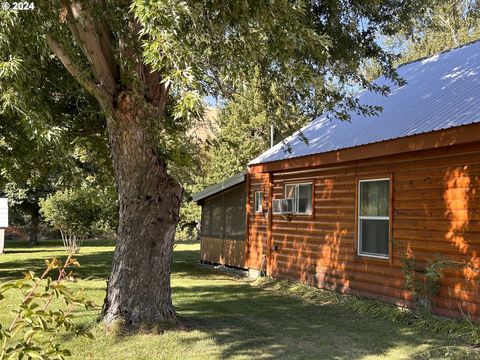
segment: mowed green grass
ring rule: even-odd
[[[376,319],[344,310],[334,304],[315,305],[298,298],[264,290],[252,285],[249,281],[225,274],[199,264],[199,244],[180,243],[175,248],[172,282],[174,303],[180,316],[191,327],[191,331],[171,330],[160,335],[146,334],[120,334],[107,331],[103,324],[97,323],[98,311],[81,311],[77,313],[78,321],[91,328],[95,339],[64,337],[64,346],[72,351],[74,359],[296,359],[475,359],[480,358],[478,350],[434,333],[381,319]],[[73,285],[84,290],[86,297],[101,305],[105,294],[106,280],[109,274],[113,252],[113,243],[98,241],[89,241],[84,245],[78,257],[82,267],[75,272],[83,279]],[[40,273],[43,267],[43,259],[54,257],[66,257],[60,242],[49,241],[36,248],[30,248],[19,242],[6,242],[6,254],[0,255],[0,283],[18,278],[28,269]],[[17,293],[10,293],[5,301],[0,302],[0,323],[7,324],[12,316],[10,311],[21,300]]]

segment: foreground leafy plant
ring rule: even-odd
[[[405,288],[411,292],[420,311],[430,311],[432,298],[437,295],[440,288],[440,281],[444,276],[443,272],[446,265],[446,261],[440,261],[436,259],[429,259],[426,266],[424,268],[420,268],[414,256],[407,252],[406,257],[402,259],[403,267],[402,269],[405,277]]]
[[[6,283],[0,287],[0,301],[4,299],[4,293],[13,289],[17,289],[23,293],[21,304],[13,311],[14,317],[9,327],[5,329],[0,323],[0,335],[1,347],[0,360],[17,358],[22,359],[62,359],[71,355],[69,350],[62,348],[58,342],[59,336],[64,332],[79,336],[85,336],[89,338],[93,338],[92,334],[73,322],[73,312],[75,308],[80,307],[87,309],[94,307],[93,302],[86,300],[65,284],[72,279],[72,272],[67,272],[70,267],[80,265],[71,253],[63,263],[57,259],[45,260],[46,268],[40,277],[37,277],[33,271],[28,271],[23,279]],[[56,299],[62,300],[65,305],[64,309],[51,309]],[[50,275],[54,272],[58,272],[57,277],[54,281]]]
[[[411,292],[415,301],[418,311],[423,312],[430,313],[433,300],[440,289],[441,285],[441,281],[444,276],[444,270],[449,269],[461,270],[468,269],[475,274],[480,272],[478,262],[478,258],[473,258],[468,262],[454,261],[447,259],[442,259],[438,256],[432,259],[428,259],[426,265],[421,265],[414,256],[411,251],[407,251],[404,258],[401,260],[403,264],[402,270],[405,277],[405,288]],[[458,309],[462,312],[464,319],[472,323],[472,314],[464,311],[460,305]],[[478,280],[470,279],[465,278],[466,281],[472,281],[478,284]],[[474,285],[475,289],[478,289],[478,285]],[[458,301],[454,300],[453,301],[458,303]],[[474,291],[478,294],[477,290]]]

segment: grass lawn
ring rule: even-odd
[[[102,324],[96,323],[97,311],[85,311],[78,313],[79,321],[92,328],[96,339],[92,341],[85,338],[65,338],[67,348],[72,350],[74,359],[246,359],[252,358],[269,359],[439,359],[447,358],[464,359],[480,359],[480,354],[478,350],[432,332],[380,319],[375,319],[342,309],[334,304],[316,305],[295,297],[260,289],[244,279],[239,279],[199,265],[199,244],[185,244],[176,245],[172,280],[174,303],[180,316],[190,324],[192,331],[169,331],[161,335],[144,334],[120,335],[107,332]],[[78,257],[82,267],[75,272],[83,279],[74,285],[83,288],[88,298],[101,306],[105,293],[106,280],[109,274],[113,250],[112,242],[88,241]],[[0,283],[21,277],[23,271],[29,269],[40,273],[44,265],[42,259],[54,256],[61,257],[66,256],[59,242],[43,242],[41,247],[31,249],[18,242],[6,242],[6,254],[0,255]],[[10,309],[14,307],[20,298],[11,292],[5,301],[0,302],[0,323],[5,324],[11,319]]]

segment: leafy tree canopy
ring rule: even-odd
[[[160,138],[165,151],[179,152],[179,145],[171,133],[182,134],[194,114],[201,115],[203,96],[210,95],[226,99],[255,85],[269,117],[316,116],[326,109],[331,110],[340,103],[344,107],[336,107],[337,115],[346,119],[346,109],[354,107],[369,113],[375,110],[370,107],[360,105],[347,92],[354,84],[382,92],[386,90],[371,84],[361,71],[362,61],[375,58],[384,74],[396,80],[393,64],[395,56],[384,49],[376,41],[380,35],[392,35],[410,28],[412,14],[421,8],[423,1],[360,1],[332,2],[284,1],[156,1],[138,0],[131,3],[131,11],[141,20],[136,29],[130,28],[126,22],[127,2],[85,1],[86,12],[99,21],[98,26],[108,24],[109,28],[102,35],[112,50],[106,58],[121,63],[120,69],[103,73],[101,68],[90,71],[81,49],[68,35],[67,8],[52,0],[39,3],[36,10],[17,13],[3,11],[0,32],[6,35],[0,41],[3,57],[1,78],[10,80],[9,87],[3,86],[3,100],[14,101],[17,109],[40,121],[35,123],[35,128],[51,115],[51,108],[44,103],[54,94],[41,92],[45,87],[30,78],[42,62],[53,63],[52,73],[57,75],[55,86],[72,87],[67,75],[44,44],[55,42],[72,60],[85,88],[93,91],[90,87],[105,88],[119,76],[121,83],[128,83],[137,76],[129,59],[120,59],[122,47],[130,47],[136,61],[145,61],[162,75],[158,80],[170,90],[168,112],[173,117],[164,123]],[[142,44],[136,43],[135,30],[142,34]],[[83,114],[87,119],[92,115],[85,110]],[[55,130],[46,125],[45,132]],[[255,82],[248,81],[257,73]],[[60,89],[56,94],[61,94],[66,89]],[[94,85],[100,79],[102,86]],[[102,89],[100,96],[107,96]]]
[[[420,58],[433,55],[444,50],[450,49],[480,38],[480,3],[476,0],[433,0],[429,4],[421,16],[415,17],[414,26],[410,31],[398,34],[387,41],[387,45],[392,48],[396,47],[401,50],[401,57],[400,62],[407,62]]]
[[[50,57],[46,61],[28,73],[19,59],[0,63],[0,72],[3,77],[0,86],[3,95],[0,112],[0,191],[9,198],[15,218],[20,219],[27,217],[30,224],[30,242],[35,245],[39,219],[39,200],[61,188],[79,186],[86,181],[94,185],[107,187],[113,184],[110,162],[108,158],[105,137],[105,124],[96,101],[77,84],[54,58]]]

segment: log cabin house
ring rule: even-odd
[[[411,292],[406,290],[402,259],[413,256],[420,265],[436,259],[447,260],[459,265],[445,268],[438,293],[432,300],[432,311],[443,316],[456,317],[466,313],[479,320],[480,286],[479,262],[480,246],[480,41],[400,66],[397,71],[407,84],[397,87],[384,78],[378,78],[377,84],[391,86],[390,95],[384,96],[367,91],[359,94],[360,103],[380,106],[384,109],[375,117],[352,113],[350,122],[340,121],[327,115],[317,118],[299,131],[265,152],[249,163],[247,172],[195,195],[194,199],[203,204],[202,221],[202,260],[264,272],[271,277],[290,279],[322,288],[376,299],[401,306],[412,307],[414,303]],[[227,223],[236,225],[234,241]],[[235,197],[244,204],[237,203],[234,211],[229,208]],[[237,213],[244,208],[244,216]],[[231,217],[236,212],[238,220]]]

